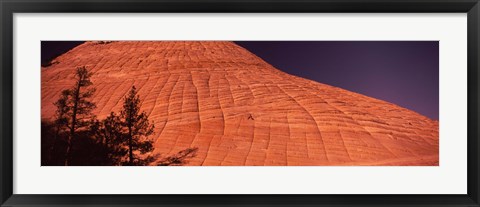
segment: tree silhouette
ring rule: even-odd
[[[135,86],[132,86],[132,88],[124,99],[123,108],[120,114],[124,127],[127,129],[126,136],[126,140],[128,148],[128,165],[144,165],[154,160],[149,156],[145,158],[139,158],[134,155],[134,151],[138,151],[142,154],[153,151],[153,142],[147,139],[154,131],[154,125],[149,123],[148,119],[148,115],[144,112],[140,112],[140,98],[137,94]]]
[[[148,116],[144,111],[140,111],[140,98],[134,85],[124,98],[123,107],[118,115],[114,112],[101,121],[91,112],[97,106],[89,100],[95,91],[90,80],[91,74],[85,67],[78,67],[75,72],[75,83],[71,88],[62,91],[59,98],[54,104],[57,108],[55,113],[53,123],[49,120],[42,120],[42,165],[102,165],[106,166],[117,165],[155,165],[166,166],[187,164],[187,160],[196,156],[197,148],[188,148],[170,156],[160,159],[160,154],[152,155],[146,153],[153,152],[153,142],[148,137],[154,133],[154,124],[149,122]]]
[[[55,124],[57,128],[57,134],[63,133],[67,134],[67,140],[66,154],[64,164],[69,166],[69,161],[71,157],[73,145],[77,135],[77,130],[87,127],[90,123],[93,116],[90,112],[97,106],[88,100],[95,92],[95,88],[88,88],[93,84],[90,80],[91,75],[85,67],[80,67],[76,69],[75,77],[76,81],[74,86],[70,89],[63,90],[60,99],[54,104],[57,106]]]
[[[68,102],[70,92],[67,90],[63,90],[60,97],[54,104],[57,108],[56,112],[55,113],[55,118],[53,126],[49,128],[54,128],[55,131],[49,160],[60,160],[54,158],[59,154],[57,154],[59,139],[65,137],[65,132],[66,134],[67,130],[63,130],[68,128],[68,119],[67,115],[69,108],[67,104]],[[64,164],[65,160],[64,159],[62,164]],[[61,163],[57,163],[55,164],[59,164]]]
[[[92,125],[90,129],[96,139],[98,144],[102,146],[102,151],[98,152],[99,156],[105,158],[104,165],[119,165],[127,153],[127,150],[124,146],[126,136],[123,132],[123,128],[122,123],[119,116],[112,112],[105,119],[101,121],[95,120]]]

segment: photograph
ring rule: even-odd
[[[22,1],[0,0],[2,19],[0,114],[2,118],[0,152],[0,206],[225,206],[229,207],[282,206],[480,206],[480,132],[479,128],[480,94],[480,0],[417,0],[409,1],[387,0],[316,0],[300,1],[288,0],[234,1],[188,0],[184,1],[160,0],[94,0],[82,1],[50,0]]]
[[[435,166],[439,165],[439,41],[262,41],[249,40],[215,41],[211,40],[187,41],[134,41],[91,40],[87,41],[41,41],[41,166]]]

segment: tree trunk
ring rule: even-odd
[[[132,133],[131,126],[128,126],[129,136],[129,165],[132,166],[133,164],[133,154],[132,139]]]
[[[58,139],[60,131],[58,126],[55,126],[56,130],[55,128],[54,142],[50,153],[50,163],[54,163],[54,165],[59,165],[61,160],[58,159],[54,161],[56,155],[56,151],[57,147]]]
[[[80,81],[78,81],[77,87],[76,87],[74,95],[74,103],[72,115],[72,120],[70,129],[70,133],[68,137],[67,144],[66,154],[65,161],[65,166],[68,166],[69,164],[69,159],[71,158],[71,154],[73,143],[72,145],[75,135],[76,117],[78,104],[80,92]]]

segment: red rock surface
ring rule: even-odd
[[[93,98],[97,106],[95,114],[102,119],[112,111],[119,112],[122,106],[123,98],[131,86],[135,85],[143,102],[141,109],[147,112],[155,125],[155,153],[168,155],[189,147],[199,147],[198,154],[187,164],[212,166],[223,165],[428,165],[438,165],[439,154],[438,122],[409,110],[390,103],[345,90],[287,74],[275,68],[241,47],[231,42],[172,42],[168,41],[150,42],[137,41],[133,42],[113,42],[106,44],[87,42],[56,58],[51,65],[42,69],[42,118],[51,119],[55,111],[54,103],[59,97],[61,91],[72,86],[73,72],[77,66],[85,66],[94,73],[92,80],[97,90]]]

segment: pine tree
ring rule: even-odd
[[[149,123],[148,116],[144,111],[140,112],[140,98],[137,94],[135,86],[133,86],[125,98],[122,111],[120,116],[122,120],[124,127],[126,127],[126,144],[128,147],[128,165],[144,165],[151,161],[152,157],[148,157],[143,159],[139,158],[134,155],[134,151],[138,151],[142,154],[153,151],[153,142],[147,138],[154,133],[154,125]]]
[[[97,106],[88,100],[93,94],[95,92],[95,88],[89,88],[93,84],[90,80],[91,75],[85,67],[80,67],[76,69],[75,78],[76,79],[75,84],[71,89],[67,89],[63,91],[59,100],[55,104],[57,107],[55,123],[59,133],[63,131],[67,134],[67,140],[66,154],[64,164],[68,166],[71,158],[72,148],[77,135],[77,131],[86,127],[91,123],[90,120],[93,116],[90,112]]]
[[[99,152],[99,156],[102,155],[105,160],[104,165],[119,165],[122,159],[127,153],[125,146],[125,135],[120,117],[113,112],[102,121],[95,120],[91,127],[91,130],[96,138],[99,145],[103,146],[103,151]]]
[[[50,158],[50,162],[54,162],[56,165],[63,164],[64,164],[64,160],[63,159],[63,163],[58,162],[60,159],[57,158],[58,154],[57,150],[58,146],[59,139],[65,137],[65,134],[67,130],[63,130],[67,128],[68,128],[68,119],[67,114],[69,110],[69,106],[67,105],[70,94],[70,90],[63,90],[60,97],[54,104],[57,108],[55,115],[55,118],[53,126],[55,131],[54,136],[53,144],[51,148]]]

